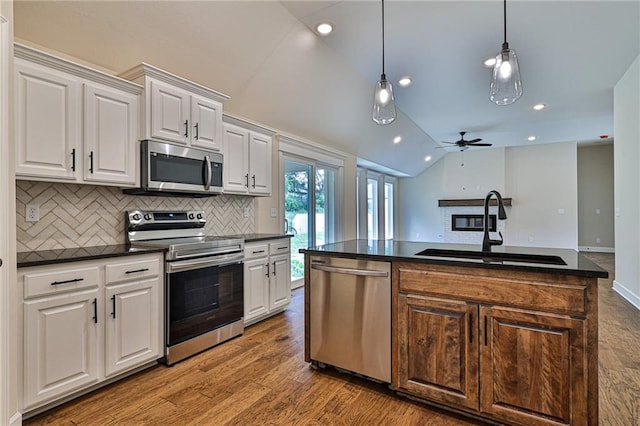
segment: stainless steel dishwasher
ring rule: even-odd
[[[391,375],[391,300],[390,263],[385,262],[349,259],[320,256],[311,256],[309,304],[310,314],[310,357],[312,361],[327,364],[381,381],[390,383]]]

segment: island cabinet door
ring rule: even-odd
[[[400,294],[398,300],[398,382],[396,387],[413,395],[436,402],[467,409],[478,410],[478,305],[464,302]]]
[[[480,319],[483,332],[481,348],[481,391],[481,411],[508,423],[532,425],[576,425],[597,424],[598,419],[588,419],[586,403],[588,399],[586,386],[587,368],[585,349],[585,321],[565,316],[507,308],[482,306],[480,310]]]

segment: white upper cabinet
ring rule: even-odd
[[[113,89],[87,83],[84,86],[84,140],[85,154],[88,158],[85,162],[84,177],[85,181],[123,184],[136,184],[136,139],[138,131],[138,113],[139,109],[138,96]]]
[[[272,192],[272,139],[275,131],[252,122],[225,114],[223,116],[225,162],[223,172],[224,193],[245,194],[260,196],[270,196]]]
[[[150,81],[151,99],[151,138],[168,140],[176,143],[187,144],[188,140],[189,100],[189,93],[158,81]]]
[[[136,170],[139,100],[143,88],[136,84],[89,68],[23,45],[15,44],[15,67],[16,173],[16,177],[37,180],[124,186],[136,186]]]
[[[69,180],[76,180],[75,163],[78,159],[78,148],[80,144],[80,124],[81,102],[79,96],[81,84],[78,80],[63,73],[23,61],[16,61],[15,66],[16,107],[15,111],[17,148],[16,153],[16,174],[23,176],[44,176]]]
[[[145,95],[143,121],[140,139],[157,139],[213,151],[222,151],[223,130],[222,125],[223,102],[227,100],[228,96],[147,64],[143,63],[121,74],[123,78],[137,82],[144,85]]]

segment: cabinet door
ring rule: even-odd
[[[272,189],[272,138],[258,133],[251,132],[249,139],[249,192],[253,194],[262,195],[271,195]]]
[[[399,294],[398,301],[397,348],[398,354],[398,382],[394,386],[416,396],[449,405],[477,409],[478,405],[478,325],[477,321],[478,309],[477,305],[464,302]]]
[[[153,278],[108,288],[106,290],[105,308],[106,324],[106,376],[109,377],[161,357],[160,337],[162,325],[159,312],[161,302],[159,295],[159,278]]]
[[[98,336],[101,318],[98,290],[70,293],[65,295],[24,301],[24,397],[25,409],[39,405],[89,385],[98,381],[98,355],[100,351]]]
[[[223,126],[225,147],[224,152],[223,177],[224,177],[224,189],[225,193],[232,193],[245,194],[248,192],[249,178],[248,164],[249,148],[249,132],[237,126],[225,123]]]
[[[189,110],[190,95],[185,91],[152,79],[151,84],[151,137],[183,144],[187,145],[190,135]]]
[[[80,84],[78,80],[59,72],[50,71],[42,67],[15,60],[16,116],[16,176],[42,177],[74,181],[80,174],[75,172],[76,167],[82,167],[80,163],[79,141],[81,125],[80,97]]]
[[[486,337],[481,345],[481,411],[491,414],[494,418],[511,423],[537,425],[588,424],[585,401],[587,400],[585,338],[584,321],[564,316],[497,307],[481,307],[480,312]]]
[[[270,257],[271,268],[270,289],[270,310],[274,310],[286,306],[291,302],[290,259],[288,254],[282,255],[274,256]]]
[[[210,150],[220,151],[222,148],[222,104],[218,102],[196,95],[191,95],[191,111],[190,113],[192,122],[190,124],[191,128],[190,133],[191,145]]]
[[[135,182],[136,136],[138,132],[138,96],[114,89],[85,83],[84,91],[85,125],[84,132],[85,154],[84,181],[105,182],[133,186]]]
[[[244,262],[244,322],[247,323],[256,318],[269,312],[269,273],[267,269],[269,267],[267,258],[260,258]]]

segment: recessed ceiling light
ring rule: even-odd
[[[425,162],[427,162],[431,161],[432,157],[429,155],[425,157]]]
[[[399,79],[398,83],[400,87],[407,87],[411,85],[412,83],[412,77],[408,76],[404,76]]]
[[[533,106],[533,108],[534,110],[539,111],[545,108],[546,106],[546,104],[540,103]]]
[[[401,136],[397,136],[393,139],[393,143],[395,144],[399,144],[402,140],[402,137]]]
[[[489,68],[494,66],[496,62],[496,57],[492,57],[487,59],[484,61],[484,66]]]
[[[316,31],[321,35],[325,36],[329,34],[333,31],[333,27],[331,23],[325,22],[319,22],[316,27]]]
[[[532,135],[527,138],[529,142],[530,141],[534,141],[536,140],[536,136]]]

